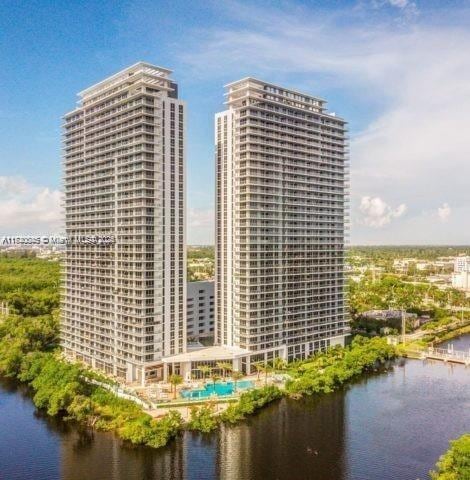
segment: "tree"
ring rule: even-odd
[[[260,374],[263,370],[263,368],[264,362],[263,362],[259,361],[261,362],[256,362],[252,364],[255,369],[256,369],[257,375],[257,380],[261,379],[260,378]]]
[[[257,378],[259,381],[260,375],[262,371],[265,375],[265,385],[267,385],[268,374],[271,369],[272,369],[268,363],[264,361],[260,362],[257,362],[253,364],[257,371]]]
[[[169,377],[169,383],[172,385],[173,389],[173,398],[176,399],[177,387],[179,385],[183,383],[183,378],[182,376],[177,374],[174,374]]]
[[[282,358],[281,357],[277,357],[273,359],[272,364],[274,370],[281,371],[286,369],[287,365],[286,361]]]
[[[203,379],[206,379],[206,376],[211,373],[212,369],[210,366],[206,365],[201,365],[198,369],[203,375]]]
[[[272,368],[269,364],[270,363],[265,362],[264,363],[261,368],[265,375],[265,385],[267,385],[268,377],[269,372],[273,369]]]
[[[216,374],[218,373],[212,372],[211,375],[211,379],[213,383],[214,389],[215,391],[215,385],[218,380],[220,380],[220,375]]]
[[[225,379],[227,371],[228,372],[231,372],[233,369],[233,367],[231,363],[229,362],[217,362],[216,364],[219,369],[222,370],[222,375]]]
[[[436,465],[437,469],[438,470],[430,472],[431,478],[434,480],[461,480],[470,478],[470,434],[465,434],[457,439],[450,442],[450,449],[443,455],[440,458]]]
[[[241,380],[244,376],[242,372],[238,371],[232,371],[231,376],[232,379],[234,383],[234,393],[237,389],[237,384],[238,380]]]
[[[218,427],[219,420],[215,414],[215,409],[213,404],[209,403],[201,406],[200,407],[192,406],[190,410],[190,419],[188,423],[189,430],[196,430],[204,433],[208,433]]]

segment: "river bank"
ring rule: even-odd
[[[470,413],[468,409],[468,391],[469,371],[462,366],[449,365],[439,362],[397,359],[391,367],[356,378],[328,395],[316,395],[296,400],[285,397],[268,405],[244,421],[232,426],[224,424],[208,435],[185,430],[166,446],[158,449],[132,446],[111,433],[100,432],[72,421],[65,422],[36,410],[28,393],[18,384],[0,382],[0,406],[3,418],[0,428],[0,461],[4,477],[13,480],[150,480],[158,478],[173,480],[272,480],[276,479],[303,480],[310,478],[317,480],[393,480],[428,479],[428,473],[448,447],[448,441],[457,438],[470,429]],[[448,415],[436,414],[443,411],[452,413]]]
[[[203,405],[191,407],[189,421],[184,422],[180,413],[169,408],[168,413],[161,418],[155,419],[132,401],[117,397],[114,393],[98,384],[108,381],[105,377],[92,372],[80,364],[73,364],[61,359],[58,351],[44,351],[32,349],[28,335],[22,337],[24,319],[11,317],[3,327],[3,336],[0,340],[0,352],[6,352],[1,345],[16,334],[16,340],[22,341],[21,348],[17,349],[13,358],[10,351],[0,358],[0,371],[29,385],[34,393],[32,398],[35,405],[52,416],[59,415],[65,419],[74,420],[98,430],[115,432],[120,438],[133,444],[159,448],[165,446],[185,429],[207,433],[218,428],[223,424],[236,424],[271,403],[285,396],[299,399],[304,395],[325,394],[331,393],[345,383],[396,356],[396,350],[381,338],[369,339],[358,337],[347,348],[337,348],[321,353],[310,359],[283,367],[290,380],[281,388],[271,385],[251,390],[240,395],[238,400],[219,413],[211,401]]]

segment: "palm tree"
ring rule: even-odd
[[[229,362],[217,362],[216,364],[218,368],[222,370],[222,375],[225,379],[226,375],[226,372],[231,372],[233,369],[233,367],[231,363]]]
[[[257,380],[259,380],[261,371],[263,371],[263,368],[264,362],[259,361],[252,364],[255,368],[257,372]]]
[[[231,376],[232,379],[234,383],[234,392],[236,391],[237,387],[237,381],[244,377],[243,373],[239,371],[232,371]]]
[[[281,370],[285,370],[285,369],[287,366],[287,364],[285,360],[280,357],[277,357],[273,359],[272,363],[273,369],[278,371]]]
[[[262,362],[260,368],[261,371],[264,372],[265,376],[265,385],[267,385],[268,375],[269,371],[273,368],[266,362]],[[258,378],[259,380],[259,375]]]
[[[206,365],[201,365],[198,369],[203,375],[203,380],[205,380],[207,375],[211,373],[212,369],[210,366]]]
[[[180,375],[174,374],[169,377],[169,383],[172,385],[173,389],[174,397],[172,398],[176,399],[177,386],[183,383],[183,377]]]
[[[214,393],[215,391],[215,386],[216,382],[220,379],[220,376],[214,372],[211,375],[211,379],[213,383],[214,389]]]

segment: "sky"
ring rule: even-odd
[[[61,117],[76,106],[77,92],[140,60],[170,68],[188,107],[188,244],[213,244],[214,182],[214,157],[213,114],[224,109],[223,85],[248,75],[327,99],[329,110],[346,119],[349,123],[351,184],[350,244],[470,244],[470,133],[470,1],[425,0],[287,1],[135,0],[122,1],[2,0],[0,7],[0,235],[60,233],[62,229],[61,184]]]

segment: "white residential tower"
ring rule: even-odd
[[[171,70],[140,62],[81,92],[77,108],[65,116],[63,161],[64,168],[66,234],[71,242],[67,247],[63,280],[62,317],[62,345],[67,355],[128,381],[145,382],[145,378],[161,376],[161,357],[185,352],[186,338],[185,165],[185,136],[186,106],[178,97],[178,87],[170,78]],[[78,241],[82,236],[96,236],[99,241],[108,237],[112,239],[109,245]]]
[[[345,300],[345,260],[346,214],[348,206],[348,161],[346,124],[344,120],[326,111],[325,102],[318,98],[252,78],[246,78],[227,85],[227,110],[215,116],[216,173],[216,344],[244,349],[251,352],[249,362],[267,360],[279,356],[289,360],[307,357],[315,351],[331,345],[342,344],[349,331]]]

